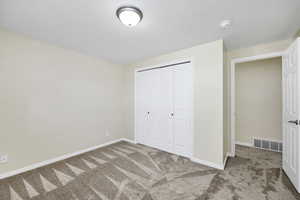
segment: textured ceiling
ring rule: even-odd
[[[35,39],[46,41],[53,44],[78,51],[88,55],[95,56],[116,63],[128,63],[184,48],[224,38],[226,46],[229,50],[277,40],[286,39],[294,35],[300,27],[300,0],[171,0],[134,0],[130,1],[110,0],[14,0],[0,0],[0,26],[12,31],[28,35]],[[144,13],[143,21],[137,26],[133,28],[126,27],[120,23],[115,15],[116,9],[123,5],[133,5],[139,7]],[[231,19],[234,25],[228,30],[219,29],[219,22],[224,19]]]

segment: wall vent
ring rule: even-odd
[[[273,151],[278,152],[282,152],[282,142],[274,141],[269,140],[265,139],[254,138],[253,141],[254,147],[261,149]]]

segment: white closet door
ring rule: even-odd
[[[135,100],[136,104],[135,113],[135,123],[136,141],[143,144],[147,143],[150,131],[150,119],[151,103],[149,100],[149,91],[151,91],[151,88],[152,78],[150,73],[139,72],[141,73],[136,73],[136,79],[135,86],[136,84],[135,95]]]
[[[181,64],[181,65],[145,71],[136,73],[136,127],[136,138],[137,142],[181,155],[186,156],[192,156],[193,140],[193,131],[192,127],[193,111],[193,95],[192,64]]]
[[[189,62],[188,64],[180,65],[172,67],[173,69],[173,108],[174,112],[173,121],[173,126],[174,148],[174,153],[190,157],[192,156],[193,146],[193,120],[192,122],[193,116],[193,70],[192,66]]]
[[[147,138],[147,144],[154,147],[160,148],[158,141],[159,141],[160,137],[161,126],[160,117],[160,96],[160,79],[160,71],[158,70],[150,70],[145,72],[140,72],[142,73],[146,73],[150,78],[150,83],[149,81],[150,86],[147,90],[145,95],[148,97],[147,102],[148,100],[149,108],[149,133],[146,138]]]
[[[172,118],[171,114],[173,109],[173,89],[172,91],[173,85],[173,78],[172,69],[170,68],[163,68],[158,70],[160,79],[158,83],[159,83],[159,94],[157,102],[156,102],[158,106],[159,129],[157,131],[156,138],[157,136],[156,141],[157,147],[163,150],[167,151],[172,152],[173,148],[173,144],[172,123]]]

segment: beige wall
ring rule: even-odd
[[[146,67],[169,62],[180,59],[192,58],[194,65],[194,87],[195,91],[194,98],[194,108],[195,112],[194,121],[195,130],[194,145],[194,157],[198,158],[198,159],[211,162],[218,165],[223,165],[223,40],[219,40],[214,42],[178,51],[136,63],[128,67],[127,79],[131,83],[127,86],[130,91],[129,99],[127,100],[128,106],[128,112],[130,112],[130,117],[127,122],[130,126],[131,139],[134,138],[134,88],[134,70],[138,67]]]
[[[0,130],[0,154],[8,154],[10,161],[6,164],[0,164],[0,174],[9,171],[21,168],[31,164],[53,158],[107,142],[127,135],[124,119],[125,103],[121,100],[125,97],[124,78],[124,68],[96,59],[92,58],[67,50],[43,43],[12,33],[0,29],[0,119],[1,123]],[[106,131],[110,132],[110,136],[105,136]]]
[[[231,78],[230,73],[230,64],[233,59],[253,56],[265,54],[275,52],[280,52],[286,50],[292,42],[293,40],[292,39],[288,40],[285,40],[273,42],[271,43],[261,44],[254,46],[250,47],[226,52],[227,62],[227,73],[228,81],[226,86],[223,86],[228,88],[228,104],[224,106],[227,106],[229,111],[231,110],[231,101],[230,92],[231,94],[230,82]],[[231,138],[231,121],[230,112],[228,112],[228,127],[229,137]],[[231,140],[230,138],[228,145],[229,145],[230,152],[232,151],[231,148]]]
[[[229,121],[228,114],[229,110],[228,109],[228,89],[227,85],[228,79],[227,72],[228,74],[227,63],[227,58],[225,55],[223,58],[223,155],[224,165],[226,161],[226,157],[230,150],[229,147],[229,136],[228,125]],[[223,51],[224,52],[226,52],[225,45]]]
[[[223,56],[223,44],[222,40],[186,49],[137,63],[127,67],[116,65],[44,43],[13,33],[0,29],[0,94],[0,120],[2,124],[0,128],[1,137],[0,144],[0,154],[8,154],[9,162],[1,165],[0,174],[60,156],[124,137],[134,140],[134,70],[134,66],[144,66],[186,58],[192,58],[195,66],[195,157],[221,166],[223,162]],[[107,131],[110,135],[106,136]]]
[[[282,75],[282,59],[281,57],[275,58],[249,62],[245,63],[236,64],[236,73],[235,77],[236,83],[236,95],[235,99],[236,105],[236,141],[243,143],[252,143],[253,137],[278,141],[282,141],[282,89],[281,85]]]

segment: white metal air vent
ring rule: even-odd
[[[254,147],[262,149],[267,150],[278,152],[282,152],[282,142],[268,140],[266,139],[253,138],[253,141]]]

